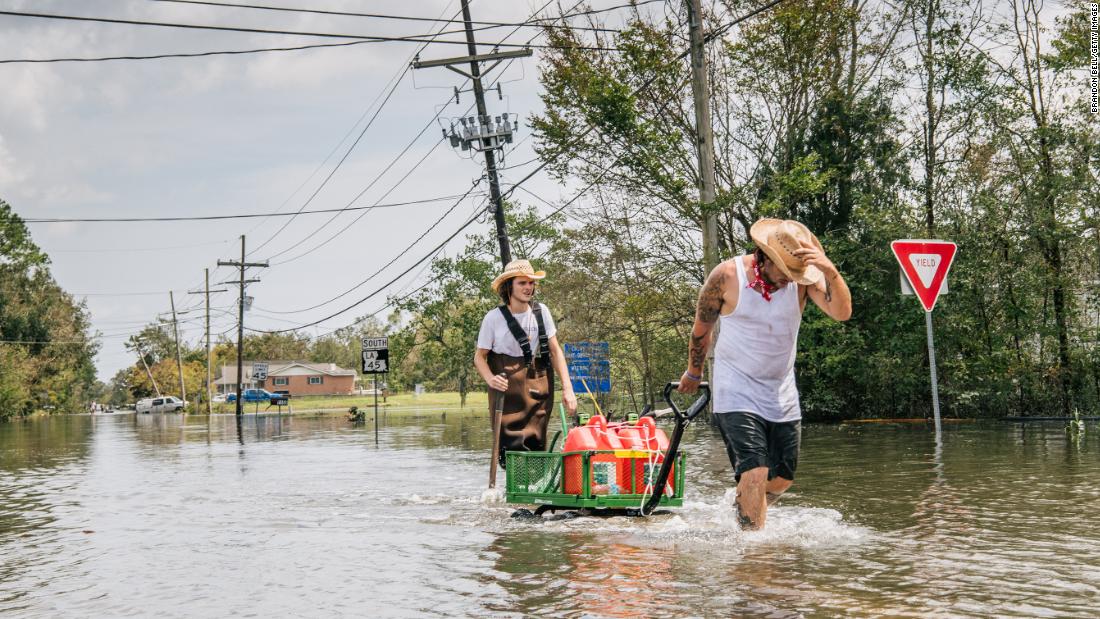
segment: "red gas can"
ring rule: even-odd
[[[622,493],[653,493],[652,482],[657,476],[669,446],[669,441],[664,431],[656,426],[655,420],[651,417],[642,417],[633,425],[620,425],[617,430],[621,442],[625,449],[646,454],[628,459],[623,459],[619,466],[619,485],[622,489]],[[675,479],[675,470],[673,467],[669,477],[669,482],[666,486],[665,492],[672,495],[671,480]]]
[[[609,429],[606,419],[601,414],[591,417],[587,425],[571,429],[567,435],[563,450],[565,452],[601,451],[606,450],[622,450],[623,446],[618,435],[613,429]],[[618,493],[621,464],[618,458],[612,453],[602,453],[591,456],[591,465],[590,486],[592,494],[601,494]],[[565,474],[564,485],[565,493],[578,495],[583,493],[583,463],[581,454],[565,455]]]

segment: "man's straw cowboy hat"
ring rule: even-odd
[[[765,218],[754,223],[749,231],[753,241],[790,280],[802,285],[820,287],[824,280],[824,275],[817,267],[805,264],[793,252],[809,244],[824,252],[823,248],[816,236],[802,223],[792,220],[784,220]]]
[[[547,274],[543,271],[535,271],[529,261],[525,259],[514,260],[506,265],[503,272],[494,279],[492,283],[492,288],[494,292],[499,292],[499,287],[506,281],[513,278],[522,276],[535,280],[543,279]]]

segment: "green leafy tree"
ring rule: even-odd
[[[58,286],[49,272],[49,259],[33,242],[23,221],[6,202],[0,200],[0,349],[0,418],[28,414],[36,410],[59,411],[80,411],[88,401],[95,382],[93,360],[97,347],[89,332],[89,322],[86,309]]]

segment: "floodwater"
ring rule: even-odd
[[[18,617],[327,617],[521,616],[666,617],[963,616],[1088,617],[1100,614],[1100,427],[1091,422],[1083,439],[1068,437],[1061,424],[946,424],[940,449],[925,425],[809,425],[804,428],[803,455],[794,489],[770,513],[766,531],[741,532],[729,507],[732,475],[718,436],[707,424],[695,424],[686,436],[688,497],[684,508],[650,518],[578,518],[532,522],[511,519],[511,507],[486,499],[488,415],[423,412],[355,426],[338,417],[246,416],[239,432],[233,417],[158,415],[75,416],[0,424],[0,615]]]

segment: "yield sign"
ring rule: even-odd
[[[935,240],[895,240],[890,244],[902,270],[926,311],[931,312],[935,305],[956,252],[957,246],[954,242]]]

